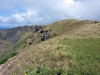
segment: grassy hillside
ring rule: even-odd
[[[71,53],[74,59],[71,61],[73,64],[69,66],[69,70],[67,71],[68,75],[99,75],[100,73],[100,45],[99,47],[100,43],[100,37],[99,39],[87,38],[89,39],[84,38],[86,39],[83,38],[79,39],[73,39],[65,38],[62,40],[60,40],[59,44],[62,45],[69,46],[69,48],[65,49],[67,53]]]
[[[94,21],[84,20],[86,21],[72,20],[63,20],[51,24],[43,28],[43,30],[48,30],[49,35],[50,33],[51,38],[47,40],[42,42],[42,41],[32,45],[28,46],[24,48],[20,48],[19,52],[15,57],[11,58],[4,64],[0,66],[0,75],[100,75],[100,64],[99,66],[100,60],[100,45],[100,23],[94,23]],[[44,34],[42,33],[41,35],[40,31],[39,31],[35,33],[32,38],[37,37],[36,40],[37,40],[41,39],[38,37]],[[56,33],[56,37],[55,35]]]
[[[7,62],[7,60],[13,51],[13,44],[10,42],[6,40],[0,40],[0,64],[4,63],[6,60]]]

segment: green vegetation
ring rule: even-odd
[[[7,40],[7,38],[5,37],[4,37],[0,38],[0,39],[5,40]]]
[[[73,63],[69,66],[69,70],[67,72],[68,75],[100,75],[100,39],[93,39],[91,38],[87,39],[81,38],[83,39],[70,39],[66,38],[62,40],[60,40],[59,44],[68,46],[68,48],[66,48],[66,52],[73,54],[74,57],[75,55],[75,59],[71,60],[71,63]]]
[[[44,67],[43,66],[39,68],[36,70],[35,69],[33,66],[29,66],[28,71],[25,71],[27,72],[23,75],[64,75],[68,74],[64,72],[66,71],[60,70],[57,68],[56,67],[51,69],[48,69]]]
[[[19,40],[17,44],[16,42],[16,45],[14,47],[14,51],[18,50],[24,43],[26,40],[26,38],[22,40],[19,42]]]
[[[34,67],[33,70],[31,66],[30,68],[27,72],[26,75],[56,75],[54,74],[59,75],[99,75],[100,73],[100,64],[99,66],[100,60],[99,61],[100,57],[100,39],[86,38],[88,39],[84,38],[78,39],[72,39],[66,38],[64,39],[59,41],[59,45],[60,45],[62,46],[58,46],[57,49],[54,54],[52,54],[50,59],[55,62],[55,66],[56,65],[61,61],[67,61],[66,59],[69,58],[67,59],[72,59],[67,62],[71,62],[69,64],[69,69],[67,70],[66,68],[62,69],[63,68],[59,67],[56,66],[56,68],[52,67],[54,68],[50,69],[43,67],[38,68],[38,70],[34,70],[36,69]],[[64,47],[64,51],[61,51],[61,49],[63,49]],[[50,54],[50,53],[51,52],[47,53]],[[57,69],[56,71],[54,70]],[[57,62],[58,60],[59,62]],[[64,67],[63,65],[62,67]]]
[[[4,57],[0,59],[0,64],[1,64],[5,63],[8,59],[16,55],[17,54],[19,53],[16,52],[9,52],[9,53],[4,55]]]
[[[18,41],[20,40],[17,40],[18,44],[17,42],[16,45],[12,45],[11,43],[7,44],[7,48],[10,50],[5,51],[5,55],[4,53],[3,55],[0,59],[0,64],[4,64],[8,59],[16,55],[17,54],[18,54],[17,50],[23,45],[26,39],[23,40],[22,39],[19,43]]]
[[[0,65],[4,63],[12,56],[13,56],[14,51],[13,53],[13,47],[12,43],[6,40],[0,40],[2,44],[0,46],[0,54],[2,54],[2,56],[0,58]]]
[[[18,44],[17,42],[16,45],[8,44],[8,46],[9,50],[5,52],[5,53],[2,57],[1,59],[0,57],[0,64],[1,64],[5,63],[8,59],[16,55],[17,54],[18,54],[17,50],[23,45],[26,40],[25,38],[23,41],[22,39],[19,43],[18,41],[20,40],[17,40]],[[13,47],[14,47],[14,48],[13,49]]]

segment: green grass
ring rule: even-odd
[[[18,53],[16,52],[11,52],[13,51],[9,52],[9,53],[4,55],[4,57],[0,59],[0,64],[1,64],[5,63],[8,59],[16,55]]]
[[[8,59],[16,55],[17,53],[18,55],[18,51],[17,51],[24,43],[26,39],[22,40],[21,41],[16,44],[18,45],[13,46],[15,45],[9,44],[8,43],[9,49],[6,53],[5,51],[5,53],[2,57],[1,59],[0,57],[0,64],[4,64]]]
[[[14,56],[15,52],[13,52],[13,44],[12,43],[5,40],[5,42],[3,39],[2,43],[3,41],[6,48],[4,51],[3,55],[4,56],[0,57],[0,65],[6,62],[10,57]]]
[[[24,43],[25,42],[27,38],[24,39],[17,43],[14,47],[14,51],[18,50]]]
[[[4,37],[0,38],[0,39],[5,40],[7,40],[7,38],[5,37]]]
[[[25,71],[27,72],[23,74],[26,75],[66,75],[66,74],[63,70],[59,70],[56,68],[48,69],[42,66],[41,66],[36,70],[33,66],[29,66],[27,71]],[[12,75],[13,75],[13,74],[12,73]]]
[[[0,64],[1,64],[5,63],[8,59],[16,55],[17,53],[18,55],[18,51],[15,50],[17,50],[22,46],[26,39],[25,39],[21,41],[17,44],[17,46],[12,49],[14,50],[8,50],[10,51],[3,55],[3,56],[0,60]]]
[[[66,52],[67,52],[73,55],[75,59],[74,59],[70,61],[71,63],[69,66],[69,70],[67,72],[68,75],[100,75],[100,39],[91,39],[93,38],[85,39],[70,39],[64,38],[66,39],[60,40],[59,44],[68,46],[68,48],[66,48]]]
[[[24,43],[29,36],[25,38],[20,41],[20,39],[19,39],[13,44],[10,42],[11,43],[7,43],[7,49],[9,50],[5,51],[5,53],[0,59],[0,65],[5,63],[8,59],[16,55],[17,53],[18,55],[18,51],[17,51]],[[7,42],[9,41],[5,41],[3,42]],[[5,39],[4,39],[2,40],[7,40]]]

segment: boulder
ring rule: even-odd
[[[94,21],[94,23],[98,23],[98,21]]]
[[[44,33],[43,38],[42,36],[41,40],[44,41],[50,37],[50,34],[46,33]]]

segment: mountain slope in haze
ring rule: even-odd
[[[33,28],[32,30],[33,26],[29,27],[31,26],[24,26],[22,27],[18,27],[5,30],[1,30],[0,33],[0,41],[1,39],[0,43],[1,41],[0,48],[0,52],[1,50],[0,55],[0,64],[4,63],[5,62],[11,57],[16,54],[16,52],[23,44],[29,36],[30,35],[33,33]]]
[[[100,45],[100,22],[95,23],[95,21],[83,20],[83,21],[71,19],[69,20],[64,20],[56,22],[46,26],[42,29],[43,30],[47,31],[51,38],[45,41],[40,41],[38,40],[42,40],[39,38],[45,34],[43,33],[39,33],[42,31],[38,31],[31,36],[32,39],[39,41],[37,42],[39,43],[34,44],[24,47],[23,46],[19,49],[19,53],[14,57],[9,59],[6,63],[1,65],[0,68],[0,75],[38,75],[36,74],[41,75],[100,75],[100,64],[99,66],[100,60]]]

